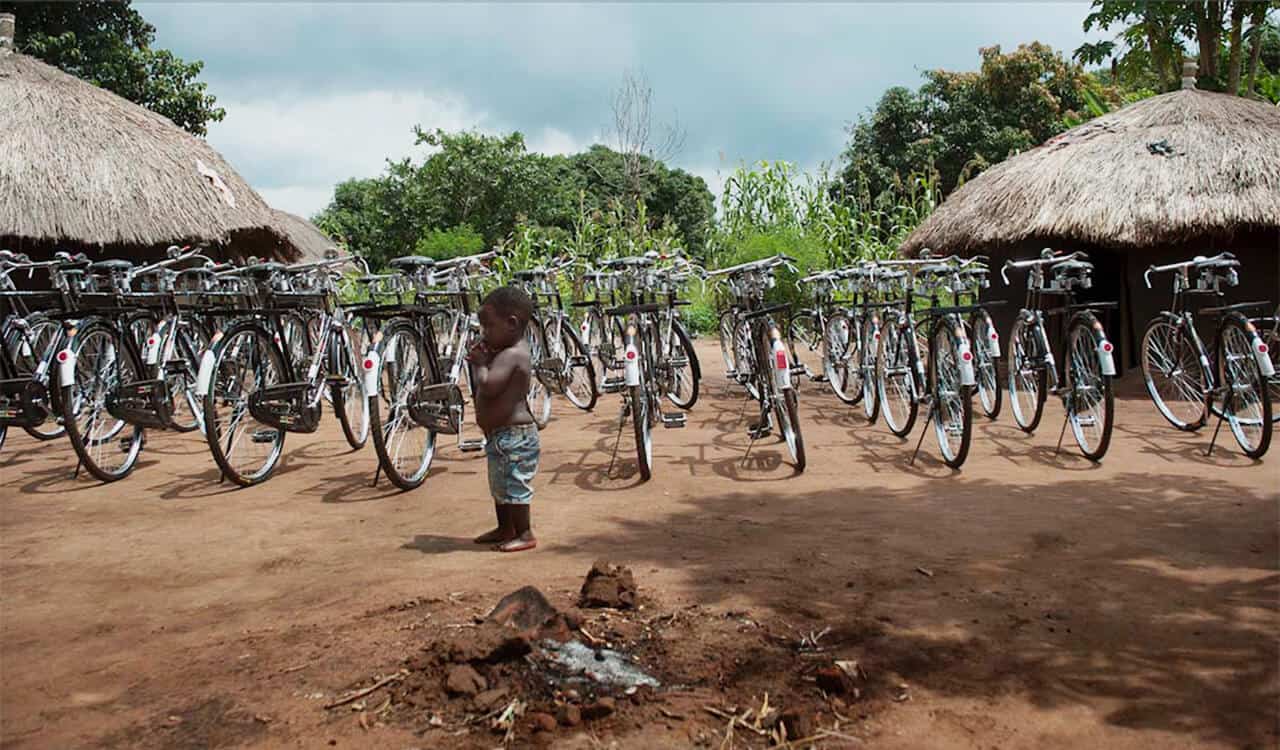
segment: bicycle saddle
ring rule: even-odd
[[[1087,261],[1074,260],[1070,260],[1051,265],[1055,274],[1075,272],[1091,272],[1094,267],[1092,263]]]
[[[421,256],[403,256],[391,260],[388,264],[392,267],[405,272],[416,270],[426,267],[432,267],[436,264],[434,259]]]
[[[135,266],[130,261],[119,259],[111,259],[91,263],[88,268],[91,272],[98,273],[106,273],[123,272],[131,269]]]
[[[513,273],[513,278],[521,280],[536,280],[546,276],[548,272],[544,269],[527,269],[525,270],[518,270]]]
[[[642,257],[625,257],[602,261],[603,265],[614,267],[643,267],[653,265],[653,259]]]
[[[244,272],[255,275],[266,275],[285,270],[287,266],[278,262],[264,262],[244,267]]]

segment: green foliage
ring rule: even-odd
[[[216,98],[207,92],[207,85],[197,79],[204,65],[201,61],[186,62],[168,50],[151,49],[156,29],[126,2],[0,2],[0,12],[14,13],[16,17],[16,47],[21,51],[160,114],[195,135],[206,135],[208,122],[222,121],[226,111],[215,106]]]
[[[840,179],[845,194],[863,196],[862,203],[875,203],[885,208],[913,172],[931,174],[946,194],[985,168],[1067,129],[1069,122],[1084,121],[1104,107],[1119,102],[1118,94],[1047,46],[1034,41],[1006,54],[998,46],[981,49],[982,66],[978,72],[926,71],[924,84],[915,92],[902,87],[889,88],[874,109],[851,126]]]
[[[432,229],[427,231],[418,240],[415,246],[415,254],[440,260],[484,252],[485,244],[484,237],[468,225],[464,224],[446,229]]]

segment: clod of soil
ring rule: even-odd
[[[487,616],[486,620],[522,631],[541,626],[559,613],[536,587],[525,586],[503,597]]]
[[[488,687],[485,678],[469,665],[465,664],[452,666],[447,675],[445,682],[445,689],[450,695],[467,696],[476,696]]]
[[[621,566],[613,566],[606,560],[601,559],[595,562],[587,575],[581,590],[578,606],[584,608],[602,608],[629,609],[634,607],[636,603],[637,589],[632,572],[629,568]]]

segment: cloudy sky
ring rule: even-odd
[[[785,159],[809,169],[839,156],[847,124],[872,106],[886,87],[919,84],[921,71],[933,68],[975,70],[980,47],[1040,40],[1068,53],[1086,38],[1081,29],[1088,3],[698,4],[511,5],[286,3],[175,4],[138,2],[134,5],[157,29],[157,44],[207,64],[203,76],[228,116],[210,129],[209,139],[273,205],[308,216],[325,206],[339,180],[379,174],[387,158],[414,154],[412,127],[524,132],[530,150],[568,154],[606,138],[611,96],[628,70],[642,73],[654,89],[657,118],[680,121],[688,136],[674,162],[719,188],[721,175],[743,161]]]

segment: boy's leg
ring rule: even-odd
[[[486,444],[486,453],[488,465],[488,477],[491,494],[495,502],[495,512],[497,519],[496,528],[475,538],[474,542],[478,544],[492,544],[506,542],[516,536],[508,506],[505,502],[507,491],[508,459],[498,447],[501,436],[496,434]]]
[[[532,480],[536,472],[540,455],[539,437],[536,428],[529,428],[508,453],[506,480],[507,491],[505,504],[515,537],[497,546],[498,551],[515,552],[536,548],[537,542],[531,529]]]

